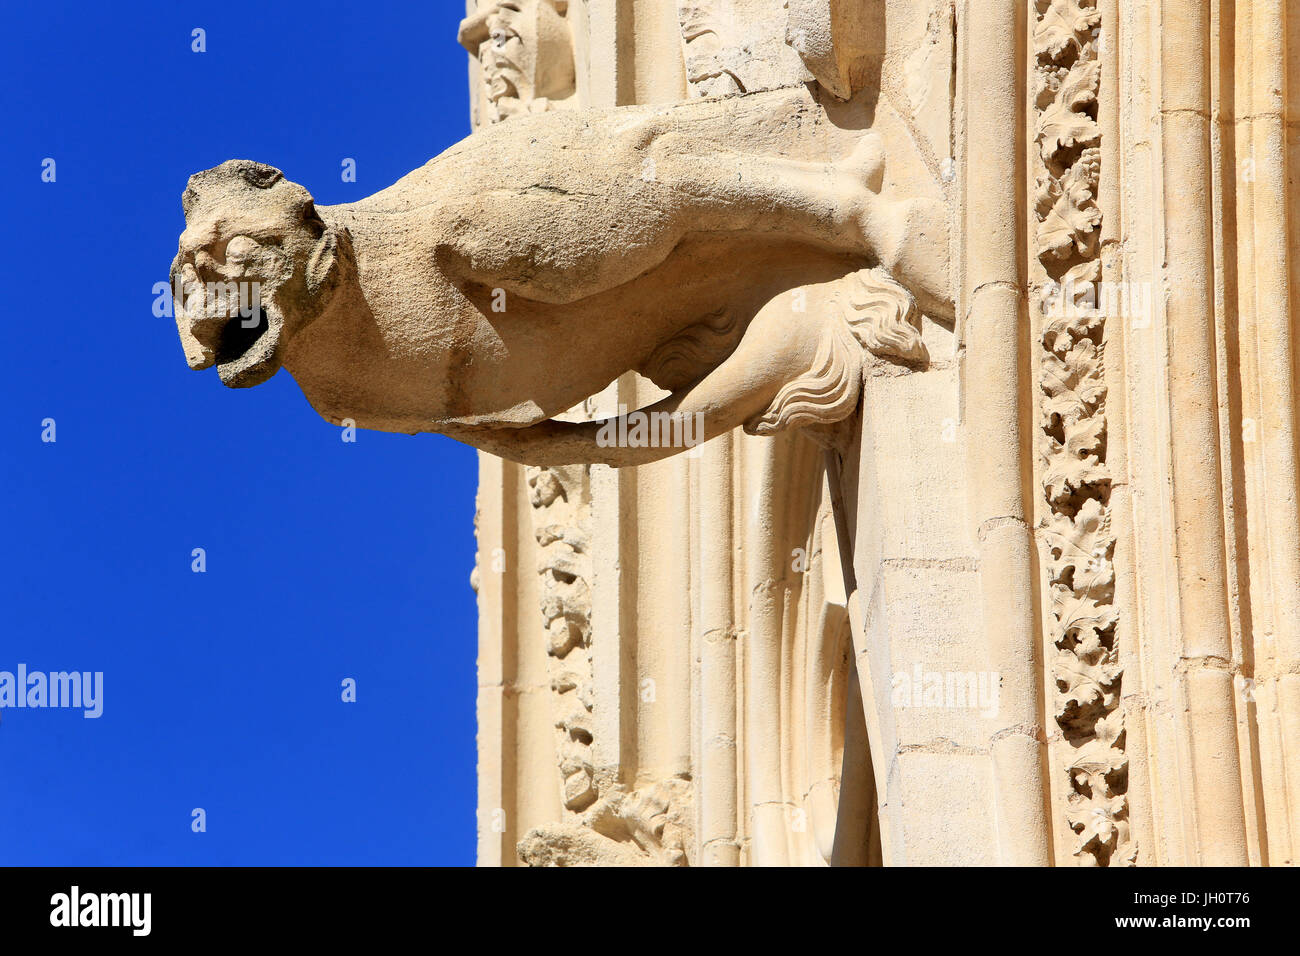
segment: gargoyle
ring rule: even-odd
[[[741,425],[760,433],[791,425],[833,422],[852,413],[860,386],[862,347],[910,361],[923,358],[916,313],[950,317],[946,209],[940,201],[905,197],[885,187],[885,156],[878,135],[836,129],[812,91],[799,89],[675,105],[526,115],[476,133],[381,192],[354,203],[316,207],[307,191],[270,166],[238,159],[192,176],[182,199],[187,222],[172,269],[179,333],[191,368],[215,366],[222,382],[234,388],[260,384],[285,365],[323,418],[389,432],[438,432],[514,460],[537,464],[588,462],[627,466],[665,457],[678,448],[609,446],[596,439],[601,424],[553,420],[630,369],[640,371],[671,394],[644,411],[702,416],[705,440]],[[238,298],[211,292],[231,284],[257,286],[255,305],[241,318]]]

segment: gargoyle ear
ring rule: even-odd
[[[350,250],[350,235],[345,227],[336,227],[325,225],[308,262],[305,276],[308,295],[315,300],[329,293],[339,282],[347,255]]]

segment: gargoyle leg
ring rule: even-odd
[[[803,375],[815,364],[820,347],[831,330],[830,321],[801,316],[804,321],[790,321],[787,308],[769,306],[751,321],[750,329],[732,354],[700,380],[651,405],[615,419],[578,423],[550,420],[522,428],[474,429],[462,426],[437,427],[440,432],[507,459],[533,465],[557,465],[584,462],[624,467],[654,462],[682,451],[682,445],[622,445],[603,442],[602,436],[632,434],[635,415],[643,422],[653,416],[673,415],[699,422],[703,429],[692,434],[691,444],[703,443],[742,425],[765,412],[783,386]]]
[[[684,226],[694,232],[728,230],[784,235],[790,239],[826,245],[840,252],[875,254],[873,238],[864,231],[875,207],[886,205],[878,195],[886,161],[879,135],[867,132],[850,155],[834,163],[808,162],[755,154],[728,152],[700,152],[698,144],[679,142],[680,136],[674,133],[654,142],[657,172],[685,201],[679,215]]]
[[[689,155],[689,144],[674,152],[676,145],[668,136],[660,147],[667,157],[657,163],[676,192],[691,197],[682,220],[684,231],[703,232],[721,230],[776,234],[872,259],[913,292],[926,314],[951,318],[952,306],[947,254],[949,241],[948,210],[942,201],[915,197],[899,198],[881,192],[885,161],[881,137],[868,131],[848,156],[834,163],[813,163],[760,155],[721,153]]]

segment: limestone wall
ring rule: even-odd
[[[835,128],[808,132],[831,142],[868,128],[882,136],[895,184],[949,205],[955,318],[923,316],[924,363],[868,359],[859,414],[840,427],[758,437],[738,431],[653,465],[526,467],[481,452],[478,505],[479,683],[479,863],[744,865],[1017,864],[1040,865],[1291,864],[1300,833],[1300,588],[1295,241],[1295,98],[1287,94],[1300,54],[1300,0],[875,0],[859,4],[797,0],[540,0],[524,4],[507,50],[531,78],[506,82],[471,38],[471,110],[481,126],[530,111],[674,102],[813,83],[846,97],[828,101]],[[576,421],[644,405],[664,393],[632,373],[568,414]],[[1101,281],[1118,297],[1093,308],[1076,293]],[[489,36],[493,4],[468,2]]]

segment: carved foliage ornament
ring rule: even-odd
[[[1049,580],[1052,635],[1055,653],[1051,666],[1056,692],[1055,717],[1067,751],[1067,822],[1075,836],[1074,854],[1084,866],[1133,865],[1137,849],[1129,830],[1127,798],[1128,769],[1120,694],[1122,675],[1116,642],[1118,615],[1114,602],[1114,536],[1111,530],[1106,445],[1103,314],[1078,300],[1079,291],[1093,288],[1100,278],[1099,240],[1102,215],[1096,204],[1099,177],[1101,132],[1096,116],[1100,66],[1098,55],[1101,24],[1095,0],[1035,0],[1036,143],[1039,168],[1036,185],[1037,254],[1048,280],[1035,297],[1042,311],[1040,367],[1042,484],[1049,513],[1039,531]]]
[[[547,638],[548,667],[556,732],[563,805],[567,811],[576,813],[587,809],[598,797],[591,758],[592,667],[590,654],[591,558],[588,540],[589,502],[587,466],[577,465],[551,468],[531,467],[526,470],[534,514],[534,534],[540,550],[539,566],[542,616]]]
[[[600,778],[594,769],[592,753],[593,676],[591,634],[590,467],[585,465],[543,467],[526,467],[535,538],[539,547],[540,602],[547,643],[548,671],[564,819],[529,830],[516,847],[522,861],[533,866],[596,864],[685,866],[691,838],[691,781],[672,778],[630,793],[618,782]]]

